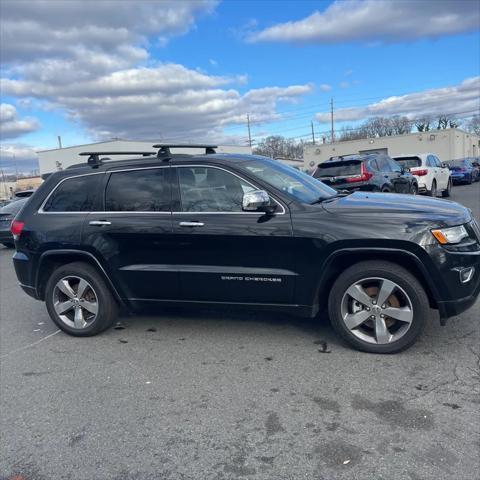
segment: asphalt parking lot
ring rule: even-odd
[[[442,328],[435,317],[418,343],[405,352],[390,357],[352,351],[336,337],[326,319],[304,320],[284,315],[228,310],[171,309],[156,316],[123,318],[119,327],[92,338],[73,338],[56,330],[43,304],[28,297],[18,288],[9,250],[0,248],[0,446],[0,479],[31,480],[64,479],[78,480],[209,479],[298,479],[472,480],[480,478],[480,303]],[[453,188],[453,199],[471,208],[480,220],[480,183]]]

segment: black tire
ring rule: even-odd
[[[470,174],[469,178],[466,182],[466,184],[470,185],[471,183],[472,185],[472,174]]]
[[[2,244],[7,248],[11,249],[15,248],[14,243],[8,242],[3,242]]]
[[[427,190],[427,195],[432,197],[436,197],[437,195],[437,187],[436,180],[433,180],[432,183],[431,190]]]
[[[93,266],[83,262],[73,262],[60,267],[53,272],[47,283],[45,293],[45,301],[48,312],[52,320],[60,329],[69,334],[75,336],[93,336],[107,329],[115,322],[118,312],[118,306],[114,298],[110,289],[102,277]],[[93,321],[84,328],[78,329],[66,324],[55,310],[54,301],[54,291],[57,284],[61,279],[69,276],[76,277],[83,279],[90,284],[96,297],[96,303],[98,310]]]
[[[418,185],[414,183],[412,183],[410,190],[410,192],[409,193],[413,195],[417,195],[418,193]]]
[[[390,189],[387,187],[382,187],[381,192],[384,193],[390,193]]]
[[[442,191],[442,197],[445,198],[449,197],[451,196],[451,192],[452,184],[450,179],[449,179],[447,187],[447,189]]]
[[[429,300],[421,284],[416,277],[397,264],[385,261],[366,261],[355,264],[340,274],[333,285],[329,295],[328,308],[330,320],[335,331],[348,343],[355,348],[365,352],[390,354],[399,352],[411,346],[419,337],[430,315]],[[346,292],[355,282],[372,278],[379,278],[389,280],[397,284],[408,296],[411,303],[413,318],[407,331],[398,339],[386,344],[371,343],[358,337],[346,326],[341,313],[341,306]]]

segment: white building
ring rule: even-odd
[[[71,165],[86,162],[86,157],[80,157],[78,153],[92,151],[104,152],[135,151],[156,152],[158,149],[151,148],[153,144],[162,142],[148,141],[139,141],[113,140],[111,141],[100,142],[69,147],[58,149],[46,150],[37,152],[39,157],[39,167],[41,175],[53,172],[60,169],[64,169]],[[250,146],[228,145],[221,145],[215,150],[219,153],[241,153],[252,154]],[[204,149],[192,148],[172,149],[172,153],[186,153],[193,154],[204,153]],[[115,157],[119,159],[125,157]]]
[[[311,171],[315,166],[332,157],[362,153],[385,153],[393,157],[404,154],[433,153],[442,161],[480,156],[480,137],[476,135],[457,129],[444,129],[393,136],[355,140],[325,144],[308,145],[304,147],[304,166]]]

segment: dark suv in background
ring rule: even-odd
[[[418,181],[407,169],[401,167],[390,156],[379,154],[369,154],[367,155],[350,155],[332,158],[318,165],[313,175],[324,183],[338,190],[355,190],[379,192],[406,193],[418,194]]]
[[[56,172],[47,178],[11,224],[16,250],[13,260],[22,289],[34,298],[44,301],[52,319],[63,331],[76,336],[94,335],[113,325],[119,309],[135,312],[146,306],[161,308],[167,304],[223,304],[288,312],[313,317],[326,306],[333,327],[345,340],[358,349],[380,353],[393,353],[412,345],[430,317],[430,308],[438,308],[442,322],[472,306],[480,290],[480,231],[469,210],[456,203],[437,199],[364,192],[342,194],[310,176],[271,159],[251,155],[215,154],[213,146],[207,146],[205,155],[172,155],[168,146],[158,146],[158,153],[119,161],[101,161],[99,153],[90,153],[89,162]]]

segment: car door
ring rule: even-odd
[[[174,194],[173,231],[177,247],[175,258],[180,279],[180,290],[182,298],[187,301],[287,304],[292,302],[295,282],[292,228],[288,207],[276,199],[270,200],[278,206],[275,214],[242,211],[243,194],[258,187],[225,167],[198,165],[180,165],[171,168],[177,178],[178,188]]]
[[[437,189],[440,190],[444,188],[442,185],[442,181],[441,174],[439,169],[439,165],[437,165],[435,157],[432,155],[428,155],[427,158],[427,164],[429,168],[432,173],[432,182],[434,179],[437,185]]]
[[[443,166],[441,161],[440,160],[437,156],[433,156],[438,173],[439,180],[438,181],[439,188],[443,190],[447,189],[449,181],[450,175],[450,170],[446,167]]]
[[[123,170],[112,170],[106,174],[104,189],[104,201],[99,211],[91,212],[85,220],[82,244],[100,260],[125,297],[133,301],[149,301],[177,299],[179,294],[179,284],[178,275],[171,261],[175,246],[172,231],[170,167],[165,166],[150,168],[131,168]]]

